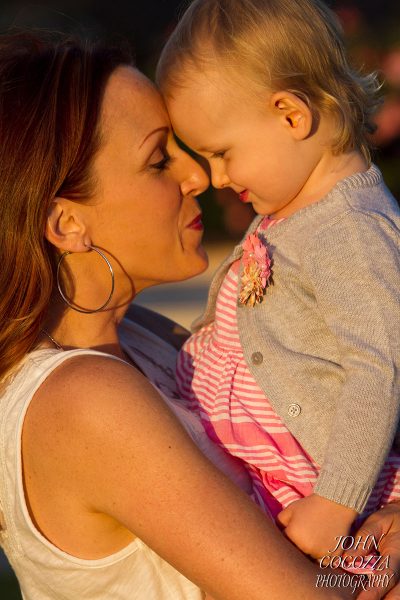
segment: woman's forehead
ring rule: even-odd
[[[150,128],[169,126],[169,118],[162,97],[153,83],[137,70],[131,67],[124,66],[117,68],[110,78],[105,91],[102,114],[103,128],[106,132],[127,125],[131,126],[139,138],[145,136]]]

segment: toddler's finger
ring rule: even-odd
[[[289,525],[290,519],[290,513],[289,509],[283,509],[276,517],[276,522],[279,528],[283,530],[285,528]]]

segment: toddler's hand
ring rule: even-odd
[[[327,554],[336,555],[341,555],[343,551],[340,547],[335,551],[334,550],[338,544],[338,537],[347,535],[354,520],[358,513],[353,509],[341,505],[318,495],[312,495],[294,502],[278,514],[277,521],[283,528],[285,535],[305,553],[315,558],[321,558]]]

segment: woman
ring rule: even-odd
[[[0,234],[0,375],[1,385],[0,441],[2,532],[0,541],[19,579],[25,600],[128,598],[152,600],[201,599],[203,589],[217,599],[351,598],[351,589],[315,588],[317,569],[279,534],[251,500],[200,453],[190,437],[245,491],[250,491],[246,475],[238,464],[210,446],[194,417],[185,413],[175,396],[171,347],[136,324],[122,321],[130,301],[144,288],[161,282],[182,280],[203,271],[208,261],[201,245],[202,227],[196,196],[208,186],[208,179],[198,165],[175,144],[162,100],[150,82],[130,66],[128,58],[118,51],[20,34],[0,39],[0,135],[1,139]]]

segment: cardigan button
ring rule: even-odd
[[[299,404],[293,403],[294,404],[290,404],[288,408],[288,415],[292,417],[296,417],[300,415],[301,411],[301,408]]]
[[[262,364],[263,360],[263,356],[261,352],[254,352],[251,356],[251,360],[254,365],[258,365]]]

